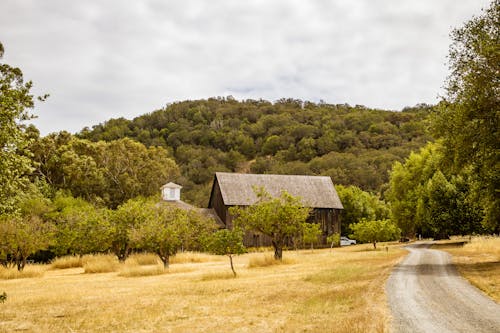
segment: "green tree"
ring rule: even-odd
[[[347,186],[337,185],[336,188],[338,194],[344,208],[341,214],[342,222],[343,226],[341,234],[348,235],[353,231],[349,228],[351,224],[355,224],[363,219],[374,220],[381,220],[389,217],[390,210],[389,209],[385,202],[381,201],[378,196],[362,190],[356,186]]]
[[[314,248],[314,244],[317,244],[322,233],[322,231],[319,224],[315,223],[307,223],[307,222],[302,224],[302,241],[306,244],[310,244],[312,250]]]
[[[453,166],[456,173],[470,165],[473,168],[477,184],[475,194],[476,200],[480,202],[485,212],[484,219],[484,225],[496,232],[500,232],[500,176],[498,171],[500,167],[500,125],[499,98],[500,82],[499,78],[500,66],[500,0],[493,0],[488,8],[483,11],[482,15],[473,18],[451,33],[452,42],[449,53],[449,65],[451,72],[446,83],[447,95],[439,106],[438,111],[433,123],[436,136],[443,138],[446,157],[453,162]]]
[[[34,117],[28,111],[34,107],[34,97],[30,93],[32,86],[32,81],[24,82],[22,71],[18,68],[12,67],[7,64],[0,63],[0,185],[0,214],[14,211],[16,207],[15,199],[20,191],[26,190],[29,181],[27,176],[32,170],[32,164],[29,156],[26,156],[26,148],[29,142],[29,139],[26,133],[26,128],[23,122]],[[0,59],[2,59],[4,51],[3,45],[0,42]]]
[[[131,233],[133,229],[139,229],[153,219],[154,215],[154,204],[141,197],[129,200],[119,206],[116,210],[112,211],[110,219],[111,225],[110,235],[111,239],[111,249],[121,262],[124,262],[130,254],[133,248],[134,242],[131,238]]]
[[[331,248],[333,248],[335,246],[340,246],[340,237],[341,237],[339,233],[333,233],[327,237],[327,242],[331,244]]]
[[[282,251],[288,239],[300,233],[303,225],[310,213],[310,208],[304,207],[299,198],[293,196],[284,191],[282,192],[280,197],[274,198],[269,195],[263,188],[255,189],[259,201],[249,207],[231,207],[229,211],[231,215],[235,216],[234,222],[236,226],[243,229],[261,233],[270,237],[274,250],[274,257],[278,260],[282,260]]]
[[[353,233],[350,237],[354,238],[361,242],[372,242],[375,250],[377,242],[394,240],[400,236],[401,231],[391,220],[387,219],[385,220],[364,220],[358,223],[351,226]]]
[[[35,189],[31,188],[29,192],[21,195],[17,201],[19,205],[19,212],[15,214],[0,216],[0,244],[2,244],[0,250],[7,254],[12,255],[15,259],[18,270],[22,271],[26,264],[28,257],[40,250],[47,249],[53,241],[53,233],[54,229],[52,224],[44,220],[44,216],[50,209],[50,202],[38,193]]]
[[[212,235],[208,241],[208,247],[209,251],[215,254],[220,255],[225,255],[229,257],[231,270],[236,278],[236,274],[233,263],[233,256],[242,254],[246,252],[246,249],[243,244],[243,231],[235,227],[233,230],[222,229],[217,231]]]
[[[189,223],[189,217],[186,211],[181,209],[168,206],[155,204],[152,202],[142,208],[152,212],[145,220],[140,223],[134,224],[129,232],[129,236],[135,247],[152,252],[157,254],[164,264],[164,268],[168,268],[170,256],[175,255],[181,246],[182,242],[182,234],[183,230]],[[193,229],[191,232],[195,232]]]
[[[80,198],[75,198],[58,192],[53,201],[54,210],[46,215],[54,222],[56,229],[54,250],[57,255],[74,254],[80,255],[105,251],[110,247],[110,234],[111,228],[109,220],[109,213],[108,209],[95,207],[94,205]]]

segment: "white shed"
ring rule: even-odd
[[[180,201],[180,191],[182,187],[182,186],[179,185],[172,182],[169,182],[161,187],[162,199],[166,201]]]

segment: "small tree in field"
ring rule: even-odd
[[[233,256],[245,253],[246,250],[243,244],[243,232],[239,229],[236,228],[232,230],[223,229],[215,232],[209,240],[208,245],[209,251],[215,254],[220,255],[226,255],[229,257],[231,269],[235,277],[237,275],[234,269],[233,260]]]
[[[176,255],[182,243],[182,237],[186,226],[189,226],[189,218],[187,212],[182,209],[160,205],[155,205],[148,208],[152,210],[152,214],[142,223],[131,229],[129,235],[132,242],[137,247],[157,254],[164,264],[164,268],[168,268],[170,256]]]
[[[353,234],[350,236],[362,242],[372,242],[375,250],[377,242],[394,240],[401,234],[401,231],[391,220],[387,219],[385,220],[374,220],[376,221],[363,220],[356,224],[351,224],[351,230],[353,230]]]
[[[151,216],[154,206],[151,202],[139,197],[140,198],[131,199],[120,206],[114,211],[112,211],[110,220],[111,224],[111,230],[110,234],[111,242],[111,249],[121,262],[125,261],[131,252],[133,247],[132,241],[130,236],[131,230],[139,228],[149,220],[151,219]]]
[[[313,249],[314,244],[318,243],[320,237],[322,232],[320,228],[320,225],[316,223],[307,223],[307,222],[302,224],[302,239],[304,243],[304,245],[306,244],[310,244],[311,248],[312,251]]]
[[[331,248],[333,248],[335,246],[340,246],[340,237],[341,237],[339,233],[333,233],[327,237],[327,242],[331,244]]]
[[[234,222],[236,226],[240,227],[245,230],[249,230],[259,232],[270,237],[274,250],[274,256],[276,260],[282,260],[282,251],[287,239],[301,233],[302,227],[310,213],[310,209],[303,206],[299,198],[293,196],[284,191],[282,192],[280,197],[274,198],[262,188],[253,190],[257,193],[258,201],[254,204],[247,207],[232,207],[229,211],[231,215],[235,216]]]

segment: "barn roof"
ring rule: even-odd
[[[179,185],[172,182],[170,182],[166,184],[161,187],[160,189],[167,188],[176,188],[180,189],[183,187]]]
[[[283,175],[259,174],[244,174],[217,172],[215,177],[218,182],[225,205],[232,206],[232,205],[243,206],[251,205],[257,201],[257,197],[253,189],[255,187],[263,187],[272,197],[278,197],[284,189],[291,195],[300,197],[304,206],[315,208],[327,208],[344,209],[332,182],[331,178],[326,176]]]

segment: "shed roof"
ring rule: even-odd
[[[284,175],[260,174],[244,174],[217,172],[215,176],[220,188],[223,199],[225,205],[232,206],[232,205],[245,206],[253,204],[258,201],[253,188],[256,187],[263,187],[272,197],[278,197],[284,189],[291,195],[300,197],[304,206],[315,208],[327,208],[344,209],[330,177],[324,176]]]

